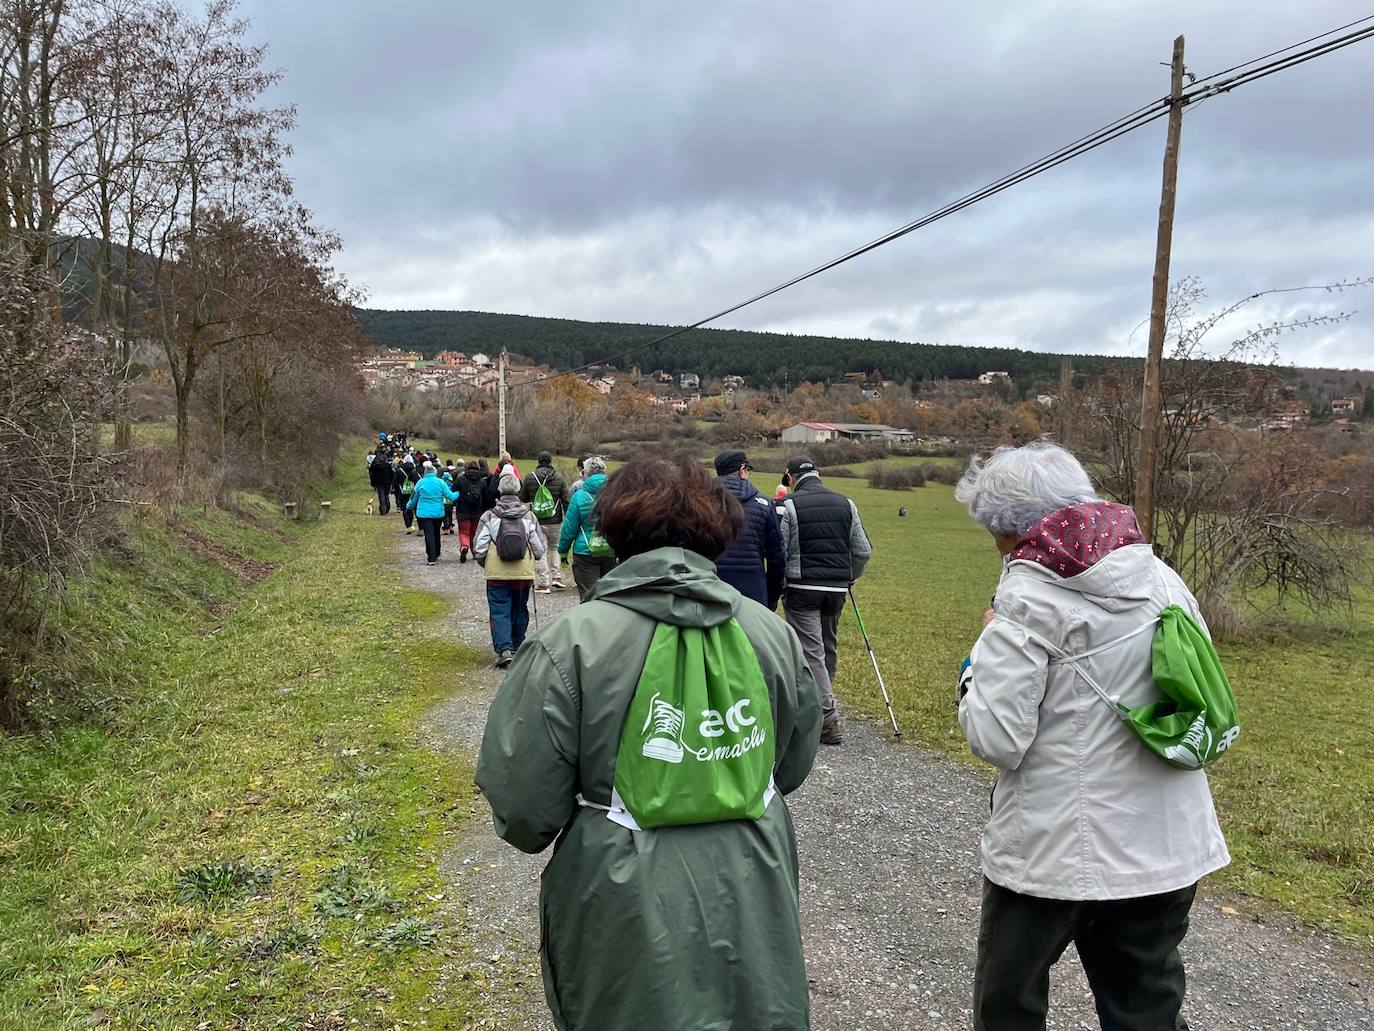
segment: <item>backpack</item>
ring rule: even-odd
[[[558,503],[547,485],[548,479],[540,480],[536,474],[532,474],[538,484],[529,507],[538,520],[545,521],[554,519],[557,513]]]
[[[413,494],[415,485],[407,475],[404,479],[401,485],[401,491],[402,495],[408,497]]]
[[[498,557],[504,562],[519,562],[524,558],[529,546],[529,533],[524,521],[524,511],[517,514],[499,514],[500,524],[494,542]]]
[[[464,475],[457,478],[455,489],[459,494],[461,503],[470,504],[474,501],[480,503],[482,487],[482,481]]]
[[[679,627],[662,622],[657,626],[624,721],[614,769],[614,785],[608,817],[623,826],[638,829],[761,818],[775,791],[772,778],[776,744],[772,707],[764,675],[755,650],[736,619],[710,628]]]
[[[1049,651],[1051,664],[1068,664],[1149,749],[1170,765],[1183,770],[1199,770],[1218,760],[1233,745],[1241,731],[1235,697],[1213,644],[1197,622],[1176,604],[1166,606],[1156,618],[1121,637],[1078,655],[1066,655],[1027,629]],[[1078,661],[1149,630],[1153,630],[1152,651],[1152,678],[1165,699],[1131,709],[1112,697]]]
[[[608,541],[598,528],[593,527],[590,534],[585,527],[581,531],[582,542],[592,557],[605,557],[612,556],[614,552]]]

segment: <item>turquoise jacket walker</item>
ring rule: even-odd
[[[588,541],[596,526],[593,514],[596,498],[608,478],[605,473],[598,473],[587,478],[570,503],[561,528],[558,550],[560,554],[567,554],[570,550],[574,555],[591,556]]]
[[[443,518],[445,513],[444,502],[455,502],[458,498],[458,494],[450,489],[434,472],[430,470],[416,483],[406,508],[415,512],[418,518]]]

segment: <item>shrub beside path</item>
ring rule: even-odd
[[[977,847],[992,778],[975,767],[956,764],[914,746],[895,746],[877,724],[850,720],[842,748],[822,748],[807,784],[789,799],[800,842],[802,908],[815,1031],[887,1031],[894,1028],[968,1028],[981,875]],[[1290,917],[1211,890],[1198,900],[1185,950],[1190,982],[1187,1018],[1196,1029],[1243,1029],[1247,1031],[1361,1031],[1374,1028],[1374,964],[1368,955],[1325,933],[1297,926]],[[441,1003],[451,985],[478,1002],[472,1028],[551,1030],[539,972],[538,886],[547,855],[526,857],[495,838],[485,802],[478,796],[468,825],[455,832],[441,863],[450,887],[447,917],[464,947],[455,951],[434,994]],[[450,538],[442,563],[426,568],[420,543],[409,537],[398,545],[397,567],[409,583],[452,599],[444,629],[484,655],[490,654],[480,568],[460,564]],[[424,729],[434,743],[472,763],[501,672],[488,668],[464,675],[455,694],[431,713]],[[1098,1027],[1085,980],[1071,951],[1052,971],[1051,1029]],[[575,591],[538,597],[544,623],[575,603]],[[614,962],[614,943],[588,943]]]

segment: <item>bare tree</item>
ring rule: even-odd
[[[1349,319],[1349,312],[1297,314],[1257,324],[1212,352],[1211,338],[1225,322],[1262,298],[1295,290],[1267,290],[1202,315],[1197,310],[1206,294],[1197,280],[1187,279],[1172,287],[1167,318],[1173,346],[1163,368],[1164,415],[1161,426],[1157,495],[1158,552],[1184,577],[1217,623],[1234,622],[1239,604],[1260,605],[1267,597],[1279,605],[1292,601],[1315,610],[1350,603],[1359,565],[1342,542],[1340,527],[1320,500],[1319,486],[1303,477],[1299,464],[1272,462],[1281,445],[1257,432],[1255,418],[1273,407],[1285,384],[1274,366],[1276,337],[1290,332],[1333,325]],[[1143,369],[1116,365],[1099,381],[1069,398],[1075,424],[1082,428],[1082,454],[1091,462],[1104,490],[1126,503],[1133,503]],[[1373,284],[1373,279],[1359,279],[1299,290],[1337,292]],[[1262,464],[1272,473],[1259,479],[1246,473]]]

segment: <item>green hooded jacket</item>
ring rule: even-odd
[[[780,618],[719,580],[710,561],[680,548],[663,548],[626,560],[599,582],[588,600],[546,627],[521,649],[491,707],[479,758],[476,782],[492,806],[496,833],[524,852],[537,853],[559,839],[541,880],[542,961],[547,998],[559,1031],[800,1031],[809,1028],[809,1002],[800,931],[797,847],[792,821],[782,796],[798,788],[809,772],[817,749],[821,717],[819,694],[794,633]],[[622,727],[658,622],[705,629],[735,618],[757,653],[774,713],[776,795],[758,819],[632,831],[611,821],[602,809],[579,806],[578,795],[603,807],[609,803]]]

